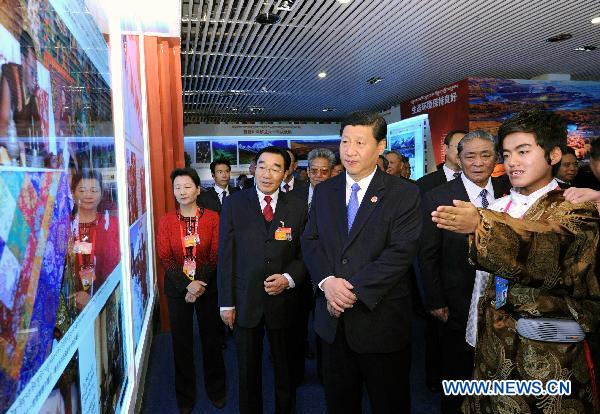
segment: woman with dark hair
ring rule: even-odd
[[[103,194],[102,176],[95,170],[85,170],[73,176],[71,189],[75,203],[72,230],[72,263],[75,276],[75,294],[77,309],[81,310],[88,302],[91,297],[106,280],[120,260],[118,218],[107,214],[101,214],[98,210]]]
[[[200,192],[200,178],[194,169],[187,167],[175,169],[171,174],[174,195],[178,205],[178,209],[163,216],[160,221],[157,237],[157,249],[159,258],[165,270],[164,291],[168,303],[175,367],[175,384],[178,407],[181,413],[188,413],[192,411],[196,400],[196,377],[193,361],[193,314],[196,313],[202,344],[205,388],[212,404],[219,409],[225,407],[225,367],[221,348],[222,340],[222,327],[219,313],[215,272],[217,256],[219,217],[217,213],[197,206],[196,200]]]
[[[103,190],[102,176],[95,170],[84,170],[72,176],[71,188],[74,204],[68,253],[61,290],[61,294],[56,324],[57,328],[63,336],[74,320],[110,275],[120,260],[119,227],[118,218],[107,213],[102,214],[97,210],[102,200]]]

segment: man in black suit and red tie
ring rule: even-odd
[[[262,347],[265,327],[269,341],[274,372],[275,413],[292,413],[295,409],[295,390],[292,374],[292,353],[297,347],[292,341],[298,337],[292,330],[298,313],[299,297],[296,287],[305,283],[306,273],[300,249],[300,239],[307,215],[307,206],[299,199],[283,193],[279,188],[290,162],[287,152],[277,147],[266,147],[257,154],[257,166],[255,175],[256,187],[238,192],[226,198],[221,214],[217,273],[219,302],[222,320],[233,330],[238,356],[240,413],[262,413]]]
[[[411,305],[410,280],[407,272],[416,254],[421,229],[420,196],[416,185],[380,171],[377,167],[378,156],[385,150],[387,129],[386,121],[378,114],[367,112],[358,112],[348,115],[341,125],[340,156],[347,172],[324,182],[315,187],[309,219],[302,240],[304,260],[317,288],[315,329],[322,342],[323,374],[328,413],[361,413],[362,388],[365,384],[373,413],[410,413],[410,392],[409,381],[410,363]]]
[[[440,229],[431,220],[431,213],[441,205],[452,205],[454,199],[473,203],[477,207],[486,208],[496,199],[509,192],[510,187],[506,180],[499,178],[491,178],[497,159],[497,150],[494,138],[488,132],[477,130],[465,135],[458,144],[459,163],[463,172],[461,176],[425,193],[422,200],[423,226],[419,257],[419,267],[425,295],[425,307],[441,324],[441,355],[440,374],[442,380],[470,380],[473,368],[473,349],[465,340],[465,336],[470,302],[477,268],[468,262],[468,236]],[[441,402],[443,414],[452,414],[460,412],[463,396],[442,396]]]
[[[211,173],[216,185],[205,191],[202,191],[198,198],[198,205],[220,213],[225,198],[238,191],[238,187],[233,187],[229,185],[230,181],[231,166],[229,161],[225,159],[214,160],[210,165]]]

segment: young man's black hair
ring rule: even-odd
[[[231,170],[231,165],[228,159],[218,159],[210,163],[210,170],[213,175],[215,174],[215,169],[217,165],[226,165],[228,168],[230,172]]]

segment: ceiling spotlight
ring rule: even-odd
[[[591,22],[593,24],[600,24],[600,17],[596,17],[592,19]]]
[[[374,85],[380,83],[384,79],[380,77],[373,77],[369,79],[368,78],[367,82],[372,85]]]
[[[556,35],[549,38],[546,41],[551,43],[563,41],[571,39],[573,37],[572,34],[568,33],[563,33]]]
[[[347,4],[351,2],[353,0],[337,0],[338,3],[343,4]]]
[[[587,46],[579,47],[578,47],[573,50],[578,51],[593,51],[597,49],[597,47],[592,45],[585,45]]]
[[[326,77],[327,75],[328,74],[324,71],[322,71],[318,73],[318,77],[322,79]]]
[[[248,110],[253,113],[263,112],[264,111],[264,107],[248,107]]]
[[[259,13],[256,18],[256,22],[262,25],[268,25],[277,23],[280,19],[281,18],[277,15],[270,13]]]
[[[321,110],[324,112],[332,112],[336,110],[333,108],[325,108]]]

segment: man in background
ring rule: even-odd
[[[561,162],[555,177],[561,188],[565,189],[570,187],[577,176],[579,164],[574,150],[568,146],[565,151],[562,155]]]
[[[294,174],[298,167],[297,156],[295,152],[290,149],[286,149],[290,157],[291,161],[290,167],[287,171],[284,179],[281,184],[281,190],[286,193],[291,191],[298,187],[303,187],[308,186],[306,182],[295,180]]]
[[[213,161],[210,165],[211,173],[216,185],[205,191],[202,191],[198,198],[198,205],[217,212],[220,214],[225,198],[239,190],[237,187],[233,187],[229,185],[230,181],[231,166],[229,161],[225,159]]]
[[[466,134],[458,144],[459,164],[463,172],[459,178],[452,180],[425,193],[422,204],[423,226],[419,255],[419,266],[423,283],[426,309],[441,322],[441,362],[441,379],[446,380],[466,380],[471,378],[473,363],[473,348],[464,341],[469,307],[476,271],[475,267],[468,262],[468,236],[437,228],[431,220],[431,212],[441,205],[451,205],[454,200],[470,201],[477,207],[486,208],[497,198],[502,197],[508,190],[504,180],[491,178],[497,158],[497,151],[494,138],[488,132],[477,130]],[[442,396],[442,413],[447,414],[459,413],[463,396]]]
[[[448,132],[444,140],[445,150],[445,161],[442,168],[436,170],[436,171],[426,175],[417,180],[417,184],[420,189],[422,194],[434,188],[459,176],[461,171],[459,166],[457,148],[458,144],[467,132],[462,130],[455,130]]]

